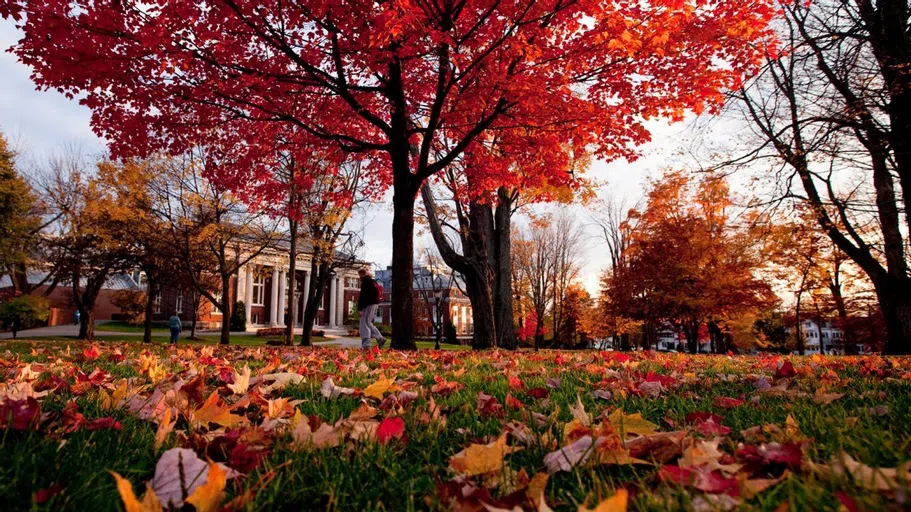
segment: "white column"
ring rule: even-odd
[[[310,283],[310,271],[304,271],[303,286],[303,291],[301,296],[302,308],[306,312]],[[301,317],[301,323],[303,320]]]
[[[278,299],[279,295],[278,291],[279,285],[279,271],[277,267],[273,267],[271,292],[270,313],[270,325],[277,325],[279,316],[278,309]]]
[[[287,275],[286,271],[282,270],[279,273],[278,284],[279,282],[278,295],[278,325],[284,325],[284,315],[286,303],[287,291],[286,293],[287,283],[286,285]]]
[[[337,293],[337,317],[336,325],[340,327],[344,326],[345,302],[345,285],[344,278],[340,276],[336,277],[337,285],[336,283]]]
[[[327,321],[330,328],[335,326],[335,313],[337,309],[337,283],[335,278],[330,278],[330,293],[328,305],[327,316]]]
[[[245,267],[246,273],[245,280],[244,301],[245,305],[246,321],[247,326],[249,327],[251,323],[251,316],[253,292],[253,280],[254,274],[252,265],[248,265]]]

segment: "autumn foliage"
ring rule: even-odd
[[[424,181],[470,155],[465,171],[476,175],[477,190],[488,192],[497,187],[557,183],[572,157],[592,151],[605,159],[634,156],[636,146],[650,137],[642,121],[656,117],[681,119],[685,111],[713,110],[722,102],[724,90],[739,86],[744,74],[755,68],[769,40],[767,24],[775,12],[771,0],[693,2],[682,0],[608,3],[592,0],[574,2],[529,0],[436,2],[332,3],[310,0],[297,3],[169,0],[156,3],[49,0],[6,0],[0,14],[16,20],[26,35],[13,50],[33,70],[38,87],[58,89],[93,109],[93,129],[109,141],[114,157],[143,156],[162,151],[180,155],[197,146],[207,147],[209,171],[230,187],[269,171],[281,152],[321,145],[366,155],[377,188],[393,187],[393,293],[400,297],[393,315],[393,346],[413,348],[411,337],[414,198]]]
[[[606,314],[638,320],[656,328],[665,323],[675,327],[685,334],[690,350],[694,352],[700,337],[710,336],[717,351],[726,352],[730,339],[724,332],[726,323],[752,311],[773,306],[776,300],[769,282],[759,274],[766,263],[762,253],[762,239],[753,228],[749,215],[733,217],[733,199],[724,178],[710,175],[697,182],[683,173],[670,172],[652,184],[644,211],[631,211],[623,229],[629,231],[630,243],[622,257],[622,264],[606,280]]]

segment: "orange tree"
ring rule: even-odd
[[[773,12],[771,0],[667,0],[611,3],[595,0],[485,0],[365,2],[199,0],[123,1],[7,0],[0,7],[1,16],[17,20],[25,35],[12,50],[33,69],[38,86],[82,95],[81,102],[93,110],[93,128],[110,141],[114,156],[143,155],[163,149],[178,155],[199,144],[219,160],[268,173],[263,155],[274,154],[276,141],[293,131],[306,133],[346,151],[368,153],[377,184],[393,187],[393,348],[414,348],[412,284],[414,201],[423,183],[466,154],[472,154],[500,132],[533,139],[526,142],[551,155],[591,148],[608,158],[633,155],[633,147],[649,138],[642,119],[659,116],[680,118],[686,109],[702,110],[721,101],[722,90],[739,85],[742,76],[756,65]],[[498,153],[477,151],[478,156],[494,162]]]
[[[724,335],[723,323],[742,314],[767,306],[775,300],[770,285],[756,275],[763,265],[756,234],[746,225],[740,225],[730,214],[732,202],[727,184],[721,177],[709,176],[694,186],[688,176],[679,172],[670,172],[652,184],[645,209],[631,214],[636,222],[623,264],[610,278],[609,289],[611,300],[621,315],[651,323],[654,328],[659,321],[672,323],[684,333],[690,350],[695,353],[700,332],[704,327],[710,335],[714,349],[719,352],[727,351],[730,337]]]

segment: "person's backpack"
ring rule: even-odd
[[[384,289],[382,285],[379,281],[374,280],[374,284],[377,292],[377,299],[379,302],[383,301],[384,293]]]

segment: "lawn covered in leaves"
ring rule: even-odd
[[[0,342],[0,498],[6,510],[298,510],[776,510],[900,510],[908,506],[911,443],[911,359],[877,357],[737,357],[615,352],[463,352],[422,350],[414,353],[272,347],[165,346],[119,343],[85,344]]]

